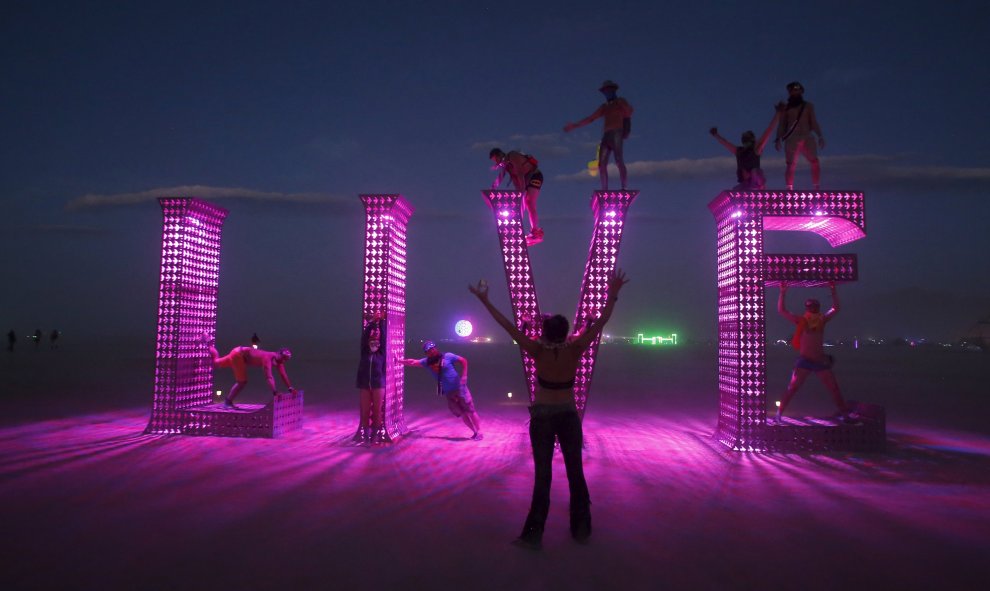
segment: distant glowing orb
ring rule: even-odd
[[[454,329],[456,334],[461,337],[467,337],[471,335],[473,331],[473,327],[471,322],[467,320],[459,320],[455,325]]]

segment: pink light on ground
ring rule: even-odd
[[[405,348],[407,227],[414,209],[405,198],[397,194],[364,194],[360,196],[366,215],[363,301],[362,306],[363,319],[378,315],[386,319],[386,359],[402,356]],[[397,370],[392,364],[386,362],[386,384],[383,403],[385,439],[389,441],[407,431],[403,411],[404,401],[404,374],[401,369]]]
[[[818,286],[833,282],[857,281],[858,270],[856,254],[823,255],[807,254],[764,254],[762,233],[766,230],[813,232],[825,238],[834,247],[865,237],[864,194],[855,192],[817,193],[773,192],[723,192],[708,205],[717,222],[718,243],[717,254],[720,407],[716,437],[722,443],[736,450],[763,451],[768,449],[815,448],[819,432],[776,426],[771,431],[766,422],[765,286],[786,282],[790,285]],[[839,434],[859,437],[862,430],[850,430]],[[798,442],[801,432],[813,442]]]
[[[510,545],[532,486],[531,461],[520,404],[486,410],[486,440],[478,444],[464,440],[428,400],[411,408],[409,444],[371,450],[346,446],[354,416],[349,402],[308,408],[305,426],[288,439],[219,441],[211,438],[140,435],[144,410],[123,410],[0,428],[0,496],[5,530],[6,576],[13,588],[75,588],[81,581],[98,588],[155,587],[165,580],[200,589],[250,588],[265,580],[293,587],[327,579],[344,588],[366,584],[369,571],[383,587],[412,587],[428,572],[467,588],[480,579],[491,589],[554,588],[554,582],[572,589],[655,588],[657,572],[664,572],[664,583],[677,589],[718,589],[764,585],[771,562],[774,578],[803,588],[964,589],[987,573],[981,562],[990,516],[990,441],[987,436],[903,423],[888,454],[816,456],[731,453],[711,440],[705,411],[688,412],[663,406],[642,411],[640,399],[600,406],[586,421],[585,471],[595,500],[595,529],[590,548],[575,546],[567,532],[567,487],[553,497],[543,554],[535,557]],[[559,453],[554,463],[554,479],[565,478]],[[451,543],[457,544],[459,560],[450,561]],[[537,562],[551,574],[533,569]]]
[[[627,209],[639,191],[595,191],[591,205],[594,217],[594,226],[573,327],[574,332],[581,330],[599,316],[607,295],[607,277],[615,268]],[[496,214],[495,218],[514,318],[517,326],[529,336],[537,337],[542,329],[539,307],[520,216],[504,217],[504,211],[518,212],[525,194],[516,192],[482,191],[486,201]],[[581,358],[575,381],[575,401],[579,412],[583,416],[600,339],[600,336]],[[520,349],[531,402],[536,391],[535,366],[527,353]]]

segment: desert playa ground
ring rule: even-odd
[[[699,345],[660,350],[613,344],[602,346],[585,422],[585,465],[593,502],[594,532],[589,546],[576,545],[568,536],[566,479],[559,453],[555,460],[551,512],[541,553],[509,545],[521,528],[533,483],[519,353],[509,345],[443,345],[470,360],[471,385],[486,437],[478,443],[435,395],[427,372],[407,368],[405,414],[410,432],[390,446],[363,448],[347,444],[356,425],[355,344],[297,346],[289,375],[307,394],[303,429],[278,440],[145,435],[152,390],[153,344],[144,342],[65,343],[58,352],[27,345],[0,356],[0,386],[6,409],[0,420],[0,498],[5,589],[405,588],[428,589],[976,589],[990,579],[990,438],[988,390],[990,355],[973,350],[899,347],[837,349],[836,373],[847,397],[886,406],[889,440],[885,453],[761,454],[731,452],[712,440],[718,402],[714,347]],[[824,388],[810,382],[793,403],[792,415],[823,416],[832,412]],[[774,346],[767,350],[771,402],[786,384],[791,352]],[[243,402],[263,402],[266,395],[261,375],[252,375]],[[226,389],[229,376],[220,373],[217,386]]]

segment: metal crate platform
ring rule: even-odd
[[[234,408],[225,407],[222,403],[214,403],[183,409],[184,418],[181,422],[180,433],[186,435],[201,435],[212,436],[277,438],[287,433],[301,428],[303,410],[304,392],[300,390],[293,393],[279,393],[267,404],[241,404]]]

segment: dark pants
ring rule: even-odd
[[[535,405],[530,408],[530,434],[535,466],[535,479],[532,502],[525,529],[535,529],[542,532],[549,510],[552,473],[552,464],[555,437],[559,441],[565,464],[570,491],[570,509],[573,521],[575,514],[583,516],[588,514],[590,502],[589,493],[583,471],[582,458],[582,428],[581,421],[573,405]]]

